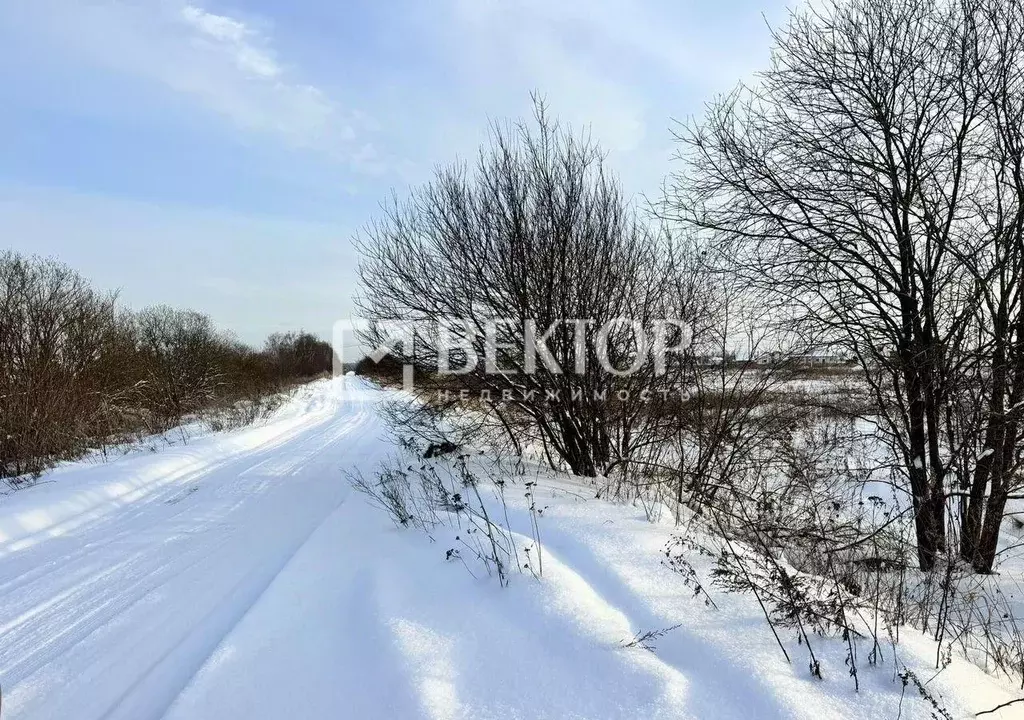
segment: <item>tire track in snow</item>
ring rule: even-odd
[[[345,500],[343,496],[337,504],[328,508],[321,520],[296,542],[286,547],[278,560],[260,568],[238,584],[230,595],[226,597],[198,624],[192,627],[187,635],[146,670],[143,674],[102,717],[106,720],[137,720],[143,717],[161,718],[184,689],[238,624],[243,621],[313,535],[317,533]],[[329,436],[334,440],[351,435],[353,430],[363,427],[368,417],[365,412],[361,412],[334,432],[329,428],[319,435],[320,439]],[[312,461],[318,454],[311,453],[298,463],[291,465],[292,472]],[[365,432],[349,438],[352,442],[362,439]]]
[[[0,542],[0,558],[31,548],[39,542],[73,533],[82,533],[100,529],[109,523],[123,524],[130,519],[145,514],[151,505],[165,501],[193,479],[214,473],[237,462],[245,462],[254,452],[261,455],[274,453],[333,419],[332,415],[319,411],[297,423],[292,419],[286,420],[281,431],[261,442],[259,448],[243,447],[231,448],[225,458],[211,458],[187,444],[163,450],[180,455],[163,462],[165,456],[159,452],[153,456],[126,456],[104,464],[83,466],[82,469],[96,473],[119,462],[136,462],[144,466],[147,460],[153,461],[154,467],[139,473],[143,476],[152,475],[151,479],[119,496],[112,496],[105,501],[29,533]],[[266,426],[243,428],[237,436],[265,432]],[[30,493],[37,488],[30,487],[20,492]],[[165,470],[160,467],[165,463],[172,466]],[[211,435],[198,440],[208,440]],[[5,506],[0,504],[0,514]],[[174,463],[184,464],[175,468]]]
[[[346,486],[340,472],[341,459],[348,453],[359,454],[362,441],[374,442],[379,429],[358,394],[353,398],[330,398],[334,409],[325,413],[323,399],[311,404],[315,415],[273,436],[270,445],[250,449],[160,482],[160,488],[88,522],[78,522],[66,536],[40,536],[39,542],[0,557],[0,591],[7,602],[0,607],[0,681],[5,689],[4,709],[14,717],[51,718],[158,718],[218,644],[245,615],[302,546],[343,499]],[[136,465],[161,464],[159,456],[124,459]],[[197,485],[201,488],[170,504],[166,501]],[[210,454],[199,442],[189,451]],[[117,470],[117,460],[105,466]]]
[[[174,479],[162,487],[163,491],[138,501],[121,513],[112,512],[90,525],[81,525],[75,528],[72,539],[87,534],[97,536],[88,542],[77,542],[78,547],[61,555],[59,559],[32,567],[24,572],[14,575],[11,580],[0,583],[0,596],[7,596],[23,586],[39,582],[47,576],[59,576],[78,563],[84,557],[129,538],[137,536],[139,529],[134,524],[136,520],[153,511],[153,507],[164,504],[182,492],[181,486],[201,485],[205,478],[226,470],[235,464],[246,464],[247,468],[238,474],[240,478],[273,459],[281,452],[276,444],[268,448],[262,448],[255,452],[256,457],[267,457],[253,464],[250,457],[231,457],[219,463],[211,463]],[[324,438],[332,429],[315,426],[304,429],[301,437],[295,437],[284,442],[301,442],[305,444]],[[167,520],[192,512],[192,507],[180,506],[162,519]],[[122,525],[123,529],[113,532],[102,532],[107,524]],[[342,429],[348,430],[353,423],[346,423]],[[304,435],[314,429],[316,434],[312,436]],[[0,561],[4,560],[0,546]],[[365,414],[357,416],[365,420]],[[60,541],[66,538],[51,538]]]
[[[287,547],[280,557],[247,576],[214,608],[177,643],[151,664],[102,717],[109,720],[137,720],[144,717],[161,717],[225,638],[242,621],[302,547],[321,525],[317,525],[295,543]]]

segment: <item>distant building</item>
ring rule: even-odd
[[[767,365],[773,365],[783,363],[790,363],[794,365],[807,367],[836,366],[845,365],[849,359],[844,355],[833,353],[786,353],[774,351],[760,356],[757,360],[758,364]]]

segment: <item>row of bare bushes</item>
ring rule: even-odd
[[[37,475],[55,462],[77,458],[88,450],[123,443],[141,435],[159,433],[200,415],[216,413],[218,425],[249,423],[269,408],[273,397],[290,384],[331,370],[333,354],[328,344],[307,333],[272,334],[263,350],[254,349],[216,328],[208,315],[159,305],[135,312],[119,303],[116,294],[97,290],[76,271],[54,260],[28,257],[10,251],[0,254],[0,476],[14,486]]]

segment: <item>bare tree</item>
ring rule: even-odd
[[[156,306],[141,311],[136,320],[140,349],[145,357],[147,402],[156,413],[162,429],[179,424],[184,417],[201,409],[212,401],[222,380],[218,362],[222,346],[221,341],[209,317],[194,311],[177,310],[168,306]]]
[[[970,451],[978,457],[971,475],[964,474],[961,518],[961,556],[981,571],[991,572],[1008,495],[1024,485],[1019,477],[1020,463],[1021,418],[1024,411],[1024,272],[1024,3],[977,0],[970,5],[974,46],[980,70],[971,77],[979,97],[984,120],[979,147],[971,169],[980,177],[977,189],[970,196],[969,216],[976,222],[976,232],[965,248],[958,248],[960,264],[978,288],[969,382],[962,383],[967,394],[975,399],[976,414],[963,426],[971,432]]]
[[[288,377],[312,377],[331,372],[334,354],[331,345],[310,332],[300,331],[299,332],[273,333],[267,339],[264,350],[277,366],[281,374]]]
[[[0,398],[0,478],[38,472],[50,462],[81,453],[100,418],[108,418],[118,401],[109,390],[109,371],[116,338],[114,296],[95,292],[80,275],[58,262],[25,257],[9,252],[0,255]]]
[[[441,169],[433,181],[402,203],[394,201],[358,241],[362,254],[360,307],[365,317],[376,320],[413,321],[435,328],[417,338],[416,349],[405,348],[403,358],[421,369],[423,394],[437,391],[428,381],[452,359],[444,356],[438,336],[454,337],[465,349],[458,385],[471,390],[508,431],[511,443],[520,447],[536,440],[556,465],[563,463],[575,474],[593,476],[623,462],[636,442],[641,388],[649,388],[653,370],[626,374],[607,371],[628,369],[647,349],[639,346],[634,322],[647,329],[663,315],[666,279],[659,249],[661,240],[642,223],[605,165],[600,149],[588,137],[571,134],[549,118],[542,103],[537,103],[534,124],[493,125],[490,146],[482,150],[473,169],[461,163]],[[522,438],[517,429],[525,419],[532,434]],[[500,350],[485,360],[488,339]],[[370,337],[367,342],[376,345],[382,338]]]
[[[678,134],[687,168],[675,177],[667,199],[672,214],[727,247],[732,264],[786,321],[794,320],[804,333],[847,348],[859,361],[874,396],[878,428],[901,463],[913,501],[920,566],[930,570],[946,546],[946,500],[956,488],[971,486],[963,524],[964,552],[980,570],[990,570],[1005,495],[1019,434],[1012,389],[1019,299],[1020,127],[1020,1],[854,0],[795,13],[786,28],[776,33],[773,61],[754,87],[741,87],[712,105],[705,121],[682,126]],[[977,467],[978,426],[954,410],[971,386],[981,394],[988,431]],[[980,506],[989,487],[992,491],[984,524],[985,548],[980,551]]]

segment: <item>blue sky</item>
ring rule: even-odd
[[[350,241],[388,194],[427,180],[434,166],[471,154],[484,139],[488,120],[526,115],[533,89],[545,95],[555,115],[575,126],[589,125],[629,192],[655,194],[672,161],[671,121],[700,113],[704,102],[767,64],[770,23],[777,26],[785,18],[785,3],[775,0],[230,0],[0,0],[0,84],[5,90],[0,126],[0,230],[6,247],[60,258],[137,308],[158,302],[203,310],[245,340],[258,343],[270,331],[303,327],[328,337],[334,320],[351,317],[357,260]]]

